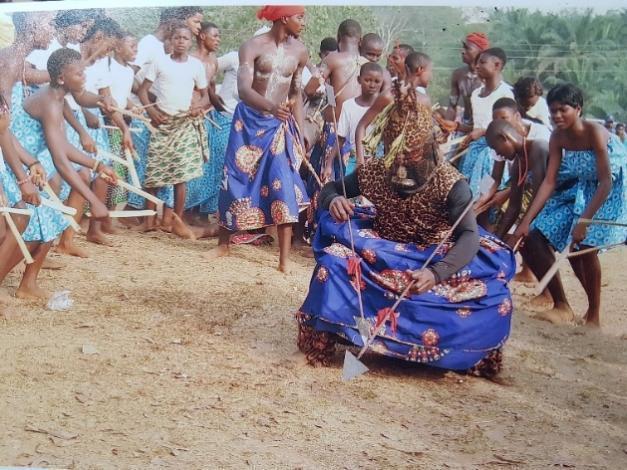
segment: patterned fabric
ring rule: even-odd
[[[453,370],[468,370],[502,347],[509,335],[512,309],[512,302],[507,283],[515,274],[515,259],[510,249],[501,241],[481,229],[480,248],[473,260],[455,275],[422,295],[411,295],[401,302],[392,320],[387,322],[371,348],[374,352],[393,357]],[[365,317],[373,329],[382,310],[389,308],[412,279],[406,271],[419,269],[434,249],[436,245],[420,245],[384,239],[373,229],[375,220],[374,209],[357,209],[350,222],[361,269],[361,286],[347,272],[349,258],[351,254],[348,223],[336,223],[327,211],[323,214],[313,243],[317,264],[310,285],[309,293],[297,316],[300,323],[317,331],[333,333],[357,346],[362,346],[364,342],[356,326],[354,317],[359,316],[356,288],[361,288]],[[434,263],[443,258],[450,248],[449,244],[435,257]]]
[[[33,215],[30,219],[27,227],[22,236],[26,242],[34,242],[47,243],[56,239],[69,225],[60,212],[44,206],[35,207],[27,204],[26,207],[33,210]],[[0,180],[6,197],[10,206],[14,206],[20,202],[22,198],[15,176],[11,170],[7,166],[4,170],[0,170]],[[45,193],[41,192],[40,197],[48,197]]]
[[[401,154],[406,153],[410,153],[413,159],[421,158],[424,144],[433,135],[433,120],[430,108],[418,102],[417,99],[416,90],[411,86],[405,91],[401,82],[397,80],[393,83],[394,104],[388,116],[386,125],[383,130],[383,141],[388,154],[394,142],[402,133],[404,141],[404,148]]]
[[[482,137],[472,142],[469,146],[467,153],[463,156],[459,165],[459,170],[468,180],[472,193],[476,197],[479,193],[481,180],[487,175],[491,176],[495,160],[495,152],[488,146],[486,138]],[[508,166],[506,164],[501,182],[507,182],[509,178]],[[499,189],[505,189],[506,185],[502,183]]]
[[[97,148],[106,151],[111,151],[110,147],[108,131],[104,127],[104,119],[99,107],[87,110],[97,117],[100,127],[96,129],[93,129],[88,126],[86,120],[84,113],[80,110],[77,114],[77,118],[86,130],[95,143]],[[111,161],[105,155],[98,153],[99,154],[89,156],[98,160],[107,165],[111,165]],[[81,149],[81,146],[76,147]]]
[[[374,204],[377,209],[377,215],[374,220],[374,228],[381,237],[390,240],[426,244],[437,243],[443,238],[450,228],[448,221],[447,197],[454,184],[462,178],[461,174],[448,163],[439,164],[426,187],[406,199],[398,195],[390,186],[388,182],[388,172],[382,160],[374,160],[357,169],[360,193]]]
[[[118,186],[109,185],[107,192],[107,203],[108,207],[114,207],[120,204],[127,202],[128,195],[126,190]],[[111,153],[115,154],[121,158],[126,158],[125,153],[122,147],[122,133],[120,129],[108,129],[108,139]],[[119,178],[132,184],[130,177],[129,172],[127,167],[117,162],[113,162],[112,166],[114,170]]]
[[[171,116],[167,123],[161,125],[158,132],[154,133],[151,137],[148,150],[148,160],[144,185],[149,188],[155,188],[187,182],[202,175],[203,169],[203,159],[208,157],[208,151],[207,136],[202,118],[177,117]]]
[[[291,119],[284,123],[274,117],[263,114],[240,102],[235,111],[226,156],[223,180],[219,200],[220,224],[231,231],[256,229],[264,226],[298,222],[299,207],[308,203],[305,187],[299,173],[299,168],[303,158],[303,151],[295,121]]]
[[[596,158],[594,151],[571,151],[566,150],[563,154],[557,180],[557,188],[533,223],[533,227],[539,230],[556,250],[563,251],[569,243],[571,233],[579,218],[591,200],[598,185]],[[611,134],[607,145],[613,184],[609,195],[593,218],[616,221],[620,223],[627,223],[627,150],[618,141],[615,136]],[[591,246],[598,246],[623,242],[627,237],[627,228],[594,224],[588,226],[587,235],[580,245]]]
[[[137,153],[139,160],[135,162],[136,169],[140,183],[144,186],[146,168],[148,156],[148,147],[151,137],[151,133],[142,121],[134,119],[131,123],[131,127],[140,129],[140,133],[132,133],[133,144]],[[173,208],[174,193],[172,185],[168,185],[159,189],[155,196],[164,201],[165,205],[169,208]],[[144,198],[131,192],[128,196],[128,205],[136,209],[145,209],[146,203]]]
[[[209,119],[205,119],[205,129],[208,137],[209,149],[209,160],[203,164],[203,175],[188,182],[187,188],[185,208],[188,209],[193,207],[200,206],[200,212],[205,213],[215,213],[217,210],[219,188],[223,173],[224,157],[230,131],[231,117],[213,110],[209,114],[209,118],[221,128],[219,129],[212,124]]]

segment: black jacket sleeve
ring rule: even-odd
[[[319,195],[318,205],[325,210],[328,210],[331,202],[336,196],[343,196],[342,185],[341,181],[334,181],[326,184],[322,189]],[[358,182],[357,173],[356,171],[344,178],[347,195],[348,198],[353,198],[361,195]]]
[[[466,214],[460,223],[454,231],[452,237],[455,242],[454,245],[443,259],[429,267],[436,277],[436,282],[444,281],[457,272],[472,260],[477,253],[479,248],[479,236],[477,224],[475,216],[471,208]],[[449,223],[453,225],[465,209],[472,200],[472,193],[466,180],[460,180],[454,185],[447,198],[447,203],[449,214]]]

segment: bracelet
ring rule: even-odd
[[[17,182],[18,187],[19,186],[22,186],[27,183],[31,181],[31,176],[32,175],[28,174],[27,175],[24,179]]]
[[[96,160],[94,165],[91,170],[93,171],[91,172],[97,173],[98,167],[99,166],[101,162],[97,160]]]
[[[41,164],[40,163],[39,161],[35,161],[35,162],[29,165],[28,166],[29,169],[32,169],[33,166]]]

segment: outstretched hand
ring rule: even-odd
[[[329,207],[329,211],[335,220],[339,222],[347,222],[354,213],[354,204],[352,203],[342,196],[336,196],[331,202]]]

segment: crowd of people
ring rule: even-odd
[[[623,124],[616,125],[616,133],[582,117],[584,96],[574,83],[557,84],[546,95],[537,77],[522,77],[512,86],[502,78],[508,55],[478,31],[462,40],[462,66],[452,73],[450,101],[441,107],[428,96],[434,69],[430,56],[398,42],[389,51],[377,33],[364,33],[359,23],[348,18],[339,25],[336,37],[321,40],[317,65],[299,37],[306,23],[304,6],[263,6],[256,15],[267,24],[235,51],[219,56],[220,27],[204,17],[201,7],[164,8],[153,33],[139,38],[98,9],[13,14],[15,43],[0,51],[0,145],[3,157],[1,169],[0,282],[25,259],[26,264],[16,298],[47,298],[37,281],[40,270],[57,265],[46,257],[51,248],[68,256],[90,256],[74,239],[87,219],[86,241],[107,246],[116,233],[115,217],[129,229],[140,231],[162,230],[187,239],[219,237],[218,245],[205,255],[208,260],[229,255],[231,244],[279,240],[279,271],[288,273],[291,247],[317,259],[308,295],[297,314],[299,346],[311,364],[328,364],[338,341],[369,348],[378,353],[443,368],[493,376],[501,370],[503,344],[508,339],[513,308],[509,284],[516,274],[515,250],[523,257],[518,280],[540,280],[566,255],[588,298],[583,323],[599,326],[601,277],[598,250],[624,243],[627,235],[627,149]],[[556,323],[575,322],[558,273],[535,301],[549,306],[539,317]]]

